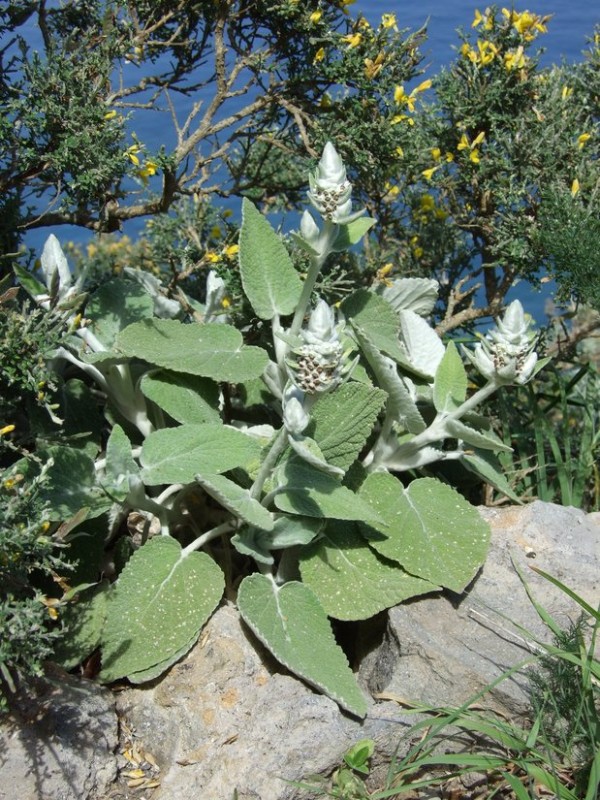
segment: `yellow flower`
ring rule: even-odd
[[[508,23],[513,25],[516,30],[526,41],[530,41],[535,37],[537,33],[547,33],[547,23],[551,16],[541,17],[528,11],[520,13],[503,8],[502,13],[506,18]]]
[[[376,272],[375,279],[377,282],[382,283],[386,286],[392,286],[392,281],[387,277],[393,269],[393,264],[390,262],[388,262]]]
[[[313,59],[313,63],[317,63],[321,61],[325,58],[325,51],[324,47],[320,47],[315,54],[314,58]]]
[[[416,94],[431,88],[432,84],[432,79],[428,79],[423,81],[413,90],[411,94]]]
[[[447,163],[452,163],[454,160],[454,154],[450,152],[447,152],[444,157]]]
[[[339,0],[339,5],[341,9],[345,14],[349,13],[347,8],[345,8],[349,5],[353,4],[357,0]]]
[[[317,23],[321,18],[323,13],[320,9],[316,11],[312,12],[309,17],[309,21],[313,24]]]
[[[438,166],[434,166],[434,167],[429,168],[422,171],[422,173],[421,173],[426,180],[431,180],[434,174],[439,168]]]
[[[406,121],[409,125],[413,126],[415,124],[412,118],[405,114],[397,114],[399,115],[394,115],[390,121],[390,125],[395,125],[401,122]]]
[[[12,433],[15,429],[15,425],[13,424],[8,424],[0,429],[0,436],[7,435],[5,434]]]
[[[324,109],[328,109],[332,107],[333,103],[330,95],[326,91],[322,96],[319,102],[319,108]]]
[[[381,26],[387,29],[391,28],[398,32],[396,17],[396,14],[390,13],[383,13],[381,19]]]
[[[579,193],[580,189],[580,184],[577,178],[575,178],[572,183],[571,188],[571,195],[573,198]]]
[[[104,114],[104,119],[108,121],[109,120],[114,119],[117,115],[117,111],[115,110],[111,110]]]
[[[204,256],[205,260],[209,262],[210,263],[216,263],[220,260],[220,256],[216,253],[212,251],[208,251]]]
[[[227,297],[223,297],[222,302],[221,300],[221,305],[224,309],[228,309],[231,305],[231,300]]]
[[[504,56],[504,64],[507,70],[511,71],[515,69],[523,69],[528,61],[524,54],[522,44],[516,50],[508,51]]]
[[[471,48],[469,44],[465,42],[460,48],[460,52],[463,57],[468,58],[471,62],[476,64],[478,62],[479,58],[476,52]]]
[[[573,88],[566,86],[564,86],[561,93],[561,97],[564,102],[566,100],[573,95]]]
[[[476,164],[480,162],[480,152],[478,146],[485,140],[485,132],[481,131],[471,143],[466,133],[463,133],[457,147],[457,151],[465,150],[469,150],[469,159]]]
[[[479,55],[478,61],[483,65],[490,63],[498,53],[498,48],[491,41],[484,40],[482,41],[478,41],[477,44]]]
[[[399,147],[396,147],[394,152],[397,157],[399,158],[403,158],[404,156],[404,151],[402,147],[401,146],[397,146]]]
[[[393,185],[388,181],[384,187],[386,191],[385,195],[386,199],[391,199],[398,195],[400,191],[399,186]]]
[[[364,71],[365,75],[368,79],[372,79],[378,75],[382,68],[385,60],[385,54],[381,51],[376,57],[374,61],[369,58],[365,58],[364,62],[365,66],[365,70]]]
[[[587,141],[591,138],[591,134],[587,133],[582,133],[578,138],[578,148],[581,149],[583,148]]]
[[[125,157],[129,159],[135,166],[140,166],[140,161],[137,155],[140,151],[141,147],[137,144],[134,144],[128,148],[125,152]]]
[[[227,258],[231,258],[235,256],[239,251],[239,244],[232,244],[223,249],[223,253]]]
[[[431,155],[434,161],[439,161],[441,157],[441,151],[439,147],[433,147],[435,148],[431,148]]]
[[[432,195],[428,194],[423,194],[420,199],[420,209],[426,212],[430,212],[434,210],[435,205],[435,201]]]
[[[348,46],[348,49],[352,49],[356,47],[361,43],[362,39],[362,34],[359,32],[347,35],[342,37],[342,41],[346,42]]]
[[[476,8],[473,22],[471,26],[473,28],[477,27],[483,22],[483,30],[491,30],[493,26],[493,16],[488,13],[483,14]],[[490,10],[487,8],[486,12]]]
[[[147,185],[149,177],[155,175],[158,169],[158,165],[152,160],[148,159],[140,169],[136,171],[137,176],[141,179],[144,185]]]

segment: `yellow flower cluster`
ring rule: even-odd
[[[409,93],[407,93],[402,85],[396,87],[394,93],[394,99],[396,104],[400,107],[406,107],[409,112],[414,112],[417,99],[419,94],[431,87],[432,81],[428,79],[422,82]],[[393,116],[389,124],[394,125],[406,120],[410,125],[414,125],[414,120],[406,114],[402,113]]]
[[[480,151],[478,146],[482,143],[485,138],[485,132],[480,132],[471,143],[467,134],[463,133],[457,147],[458,151],[468,150],[470,160],[477,165],[480,161]]]
[[[239,245],[235,244],[230,244],[223,248],[220,253],[218,253],[212,250],[206,252],[204,256],[205,261],[211,264],[217,263],[223,260],[223,258],[228,259],[233,259],[239,251]]]
[[[542,17],[532,13],[527,10],[520,13],[503,7],[502,13],[509,24],[513,26],[525,41],[532,41],[538,33],[547,33],[547,23],[550,19],[550,15]]]

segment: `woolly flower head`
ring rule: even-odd
[[[317,211],[326,219],[336,222],[344,221],[351,214],[352,208],[351,194],[352,186],[346,176],[346,170],[342,160],[332,143],[327,141],[320,161],[315,172],[309,176],[310,189],[308,193],[308,198]]]
[[[484,377],[501,385],[524,384],[533,376],[538,358],[535,348],[534,336],[529,329],[530,319],[525,316],[521,303],[516,299],[508,306],[502,319],[498,321],[496,329],[492,329],[481,341],[476,344],[473,351],[464,350],[467,357]]]
[[[340,338],[340,334],[344,327],[344,322],[336,323],[335,312],[324,300],[320,300],[310,316],[307,326],[300,333],[302,343],[293,349],[287,360],[288,371],[293,384],[308,395],[329,392],[340,384],[351,368],[347,361]]]

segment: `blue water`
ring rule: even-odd
[[[456,57],[455,48],[461,44],[455,29],[461,27],[470,30],[476,8],[484,12],[487,2],[478,3],[471,0],[421,0],[414,2],[407,0],[358,0],[350,7],[353,17],[361,12],[374,27],[378,24],[383,13],[395,13],[399,29],[416,30],[427,22],[428,38],[423,47],[425,76],[431,77]],[[579,60],[586,45],[586,38],[592,35],[594,24],[600,22],[600,0],[537,0],[529,4],[516,3],[516,11],[529,10],[540,15],[553,15],[548,24],[548,32],[539,38],[539,42],[546,50],[542,58],[542,64],[560,63],[563,59],[570,62]],[[171,123],[164,115],[148,115],[143,124],[140,120],[132,127],[151,152],[165,144],[168,150],[173,143]],[[537,319],[542,320],[545,301],[553,287],[548,283],[543,296],[519,289],[519,294]],[[63,225],[56,233],[63,242],[69,240],[81,243],[88,242],[92,235],[88,231]],[[42,229],[31,232],[26,239],[26,244],[39,251],[50,231]],[[183,98],[179,101],[174,97],[179,118],[183,119],[191,101]],[[128,224],[125,232],[134,237],[143,227],[143,219]]]

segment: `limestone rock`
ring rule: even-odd
[[[361,676],[373,693],[381,693],[433,705],[460,705],[494,680],[504,671],[540,652],[534,640],[550,641],[551,637],[535,611],[519,578],[515,566],[519,568],[537,601],[563,626],[579,614],[580,608],[556,587],[528,567],[536,566],[563,582],[596,608],[600,597],[600,526],[597,513],[588,515],[577,509],[537,501],[525,506],[494,509],[480,508],[481,515],[490,523],[492,532],[491,547],[485,565],[467,591],[461,596],[445,594],[420,598],[390,609],[388,627],[382,646],[362,663]],[[519,714],[526,709],[526,671],[500,682],[486,702],[505,712]]]
[[[208,623],[198,645],[159,682],[153,686],[129,690],[119,695],[118,707],[127,725],[132,727],[144,748],[152,753],[161,768],[161,787],[156,794],[157,800],[196,800],[201,797],[217,800],[232,800],[236,789],[239,800],[290,800],[295,797],[309,798],[308,794],[297,790],[290,782],[300,782],[311,773],[328,774],[338,765],[344,752],[359,739],[369,737],[381,739],[380,754],[395,743],[408,722],[395,703],[374,704],[367,720],[362,723],[341,713],[336,703],[282,671],[244,628],[234,607],[228,605],[219,609]]]
[[[0,800],[95,800],[106,792],[117,775],[116,749],[118,744],[117,721],[112,694],[99,686],[63,673],[58,673],[43,681],[36,682],[36,693],[18,702],[15,716],[0,719]]]

